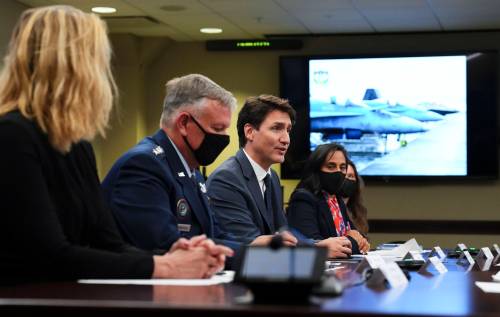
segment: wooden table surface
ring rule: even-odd
[[[446,264],[449,270],[444,274],[424,275],[415,271],[410,272],[410,281],[407,287],[396,289],[382,287],[370,287],[365,284],[355,284],[360,281],[360,275],[354,272],[355,263],[345,262],[342,268],[335,271],[337,275],[347,286],[341,296],[314,298],[315,304],[299,304],[292,300],[277,304],[261,304],[249,303],[249,292],[243,285],[229,284],[210,286],[157,286],[81,284],[74,282],[40,283],[11,286],[0,286],[0,314],[5,317],[9,313],[37,313],[46,312],[54,316],[58,315],[85,316],[117,315],[124,316],[136,315],[203,316],[226,316],[230,315],[245,316],[313,316],[317,315],[352,316],[500,316],[500,294],[486,294],[473,283],[477,281],[492,281],[491,276],[499,270],[499,266],[493,266],[487,271],[482,271],[476,267],[467,272],[463,266],[457,265],[455,260],[448,260]]]

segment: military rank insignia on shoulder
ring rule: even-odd
[[[152,151],[154,155],[155,154],[157,156],[164,153],[164,151],[162,147],[160,146],[155,147]]]

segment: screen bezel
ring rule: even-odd
[[[300,172],[310,152],[309,147],[310,122],[309,113],[309,61],[313,59],[343,59],[366,58],[410,57],[440,56],[482,54],[481,58],[472,59],[472,62],[467,61],[467,175],[362,175],[363,179],[370,181],[408,181],[412,182],[439,181],[445,182],[450,181],[493,180],[498,178],[497,97],[498,84],[497,79],[498,52],[494,50],[477,50],[415,53],[365,54],[343,54],[292,56],[280,56],[280,93],[281,97],[288,99],[297,112],[297,119],[291,134],[291,142],[285,161],[281,166],[281,178],[286,179],[300,179]],[[485,107],[473,106],[479,103]]]

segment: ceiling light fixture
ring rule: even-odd
[[[216,34],[221,33],[224,31],[220,28],[201,28],[200,31],[201,33],[212,34]]]
[[[117,10],[115,8],[111,7],[94,7],[90,10],[93,12],[97,13],[106,14],[115,13]]]

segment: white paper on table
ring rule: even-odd
[[[359,259],[361,260],[367,255],[363,254],[355,254],[351,255],[351,258],[354,259]]]
[[[377,250],[373,251],[369,251],[368,254],[369,255],[377,255],[382,257],[385,261],[389,262],[398,260],[403,259],[401,258],[405,255],[399,255],[392,250]]]
[[[397,264],[393,262],[394,263],[387,263],[379,267],[379,269],[387,280],[391,286],[395,288],[408,285],[408,280],[401,269]]]
[[[500,293],[500,283],[496,282],[475,282],[476,286],[477,286],[482,290],[487,293]]]
[[[500,282],[500,271],[496,273],[496,274],[492,276],[493,280],[497,282]]]
[[[391,250],[381,250],[371,251],[367,253],[370,254],[379,255],[385,258],[394,258],[394,261],[403,257],[410,251],[417,251],[422,252],[422,250],[415,239],[414,237],[403,244]]]
[[[234,277],[234,271],[224,271],[219,275],[215,275],[209,279],[82,279],[78,280],[78,283],[89,284],[101,284],[124,285],[161,285],[184,286],[206,286],[232,282]]]

